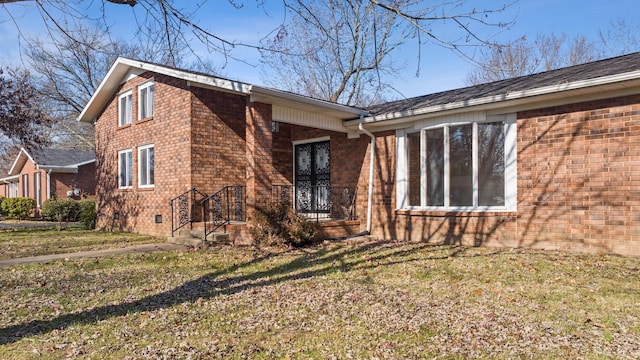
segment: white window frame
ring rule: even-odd
[[[42,174],[41,172],[38,172],[34,173],[34,189],[36,202],[38,207],[42,206]]]
[[[22,197],[28,198],[29,196],[29,174],[23,174],[22,177]]]
[[[144,151],[147,159],[147,165],[151,163],[149,160],[155,161],[155,153],[154,144],[151,144],[138,147],[138,186],[141,188],[153,188],[155,185],[155,175],[153,182],[145,184],[142,183],[143,176],[142,174],[144,170],[146,179],[151,179],[151,169],[148,165],[147,169],[143,169],[143,162],[142,160]],[[148,149],[153,149],[153,159],[150,159]]]
[[[117,180],[119,189],[131,189],[133,185],[133,177],[132,169],[133,156],[132,149],[126,149],[124,150],[118,151],[118,167]],[[125,172],[125,182],[123,185],[121,182],[121,176],[124,165],[128,171],[128,178]],[[131,155],[125,158],[125,162],[123,165],[122,159],[122,155],[126,154],[130,154]],[[132,185],[126,185],[129,181]],[[130,159],[128,163],[127,159]]]
[[[133,119],[133,115],[132,113],[133,107],[132,90],[129,90],[122,93],[118,96],[118,126],[125,126],[131,124]],[[123,115],[123,105],[125,113]]]
[[[397,161],[396,174],[396,208],[410,210],[445,211],[517,211],[517,132],[516,114],[511,114],[492,116],[474,114],[474,116],[437,120],[417,124],[413,127],[396,131],[396,157]],[[505,206],[477,206],[478,192],[478,186],[477,182],[478,172],[477,124],[482,123],[500,122],[504,122],[505,147],[504,151],[505,171],[504,177],[505,195]],[[449,171],[448,129],[452,126],[468,125],[473,124],[473,192],[474,206],[449,206],[450,195],[449,190]],[[444,206],[424,206],[427,202],[426,195],[426,155],[424,147],[424,137],[425,131],[444,127],[445,149],[445,179],[444,183],[445,199]],[[409,167],[407,134],[421,132],[420,161],[420,184],[421,192],[420,201],[421,205],[409,205]]]
[[[138,119],[140,120],[154,116],[154,104],[155,90],[154,83],[153,79],[152,79],[138,86]],[[153,92],[151,92],[151,96],[149,99],[149,90],[150,86],[154,88]],[[143,105],[146,105],[147,113],[143,114]],[[143,90],[148,90],[145,92],[146,96],[143,96]]]

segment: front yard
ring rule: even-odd
[[[43,255],[124,247],[150,243],[164,242],[166,239],[143,235],[124,233],[97,232],[93,230],[86,230],[79,226],[74,226],[62,231],[58,231],[55,226],[41,226],[33,227],[38,223],[26,223],[20,223],[21,227],[8,225],[4,228],[0,228],[0,260],[22,257],[27,257]]]
[[[327,359],[468,358],[640,358],[640,264],[637,258],[580,255],[554,252],[428,245],[424,243],[342,242],[319,245],[308,249],[260,253],[251,248],[212,248],[195,252],[166,252],[16,266],[0,271],[0,358],[90,358],[94,359],[189,358]]]

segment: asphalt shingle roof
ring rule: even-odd
[[[512,92],[533,89],[576,81],[586,80],[640,70],[640,52],[588,63],[530,75],[446,91],[375,105],[368,108],[369,113],[374,116],[387,113],[408,111],[427,107],[447,104],[492,96],[506,95]]]
[[[46,148],[42,148],[38,149],[32,150],[29,153],[36,164],[43,166],[69,166],[90,161],[95,159],[95,152],[93,151],[67,150]]]

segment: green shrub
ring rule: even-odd
[[[27,198],[7,198],[3,200],[1,205],[3,213],[4,213],[10,218],[25,219],[29,217],[32,213],[36,207],[36,203],[35,199]]]
[[[263,208],[258,208],[253,212],[252,226],[249,231],[255,244],[258,246],[301,246],[312,243],[317,231],[317,225],[313,222],[308,221],[306,218],[298,214],[287,204],[280,203],[267,206]]]
[[[80,214],[80,207],[79,202],[72,199],[47,199],[42,206],[42,216],[47,219],[58,222],[58,229],[61,230],[66,228],[67,223],[77,221]]]
[[[80,203],[80,220],[84,225],[88,229],[95,229],[96,219],[96,205],[95,200],[81,200]]]
[[[5,199],[4,197],[0,197],[0,215],[6,215],[3,209],[2,208],[2,203]]]

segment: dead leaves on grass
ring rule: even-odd
[[[37,355],[59,357],[178,358],[402,358],[435,357],[442,353],[467,358],[511,357],[516,358],[613,356],[636,357],[640,340],[638,301],[621,306],[628,300],[624,292],[616,293],[607,282],[610,274],[634,266],[624,259],[599,259],[596,269],[588,268],[588,259],[568,255],[547,259],[544,252],[506,251],[496,254],[495,249],[455,249],[458,255],[451,257],[446,247],[434,248],[419,244],[369,246],[328,244],[314,248],[267,254],[239,249],[217,249],[195,253],[148,254],[109,259],[60,262],[54,264],[13,268],[0,276],[5,292],[0,295],[0,330],[34,320],[44,321],[51,330],[20,337],[0,346],[0,356],[19,349]],[[639,291],[637,282],[620,282],[617,289]]]

